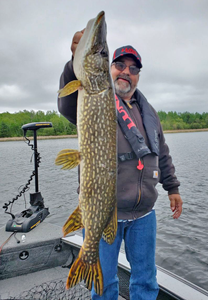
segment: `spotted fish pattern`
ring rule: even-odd
[[[62,165],[64,169],[70,169],[80,164],[80,182],[79,205],[66,222],[63,228],[64,235],[80,228],[85,228],[85,238],[77,259],[73,264],[70,270],[66,286],[70,288],[75,285],[81,280],[84,280],[88,289],[91,290],[93,281],[96,294],[103,295],[103,278],[99,258],[99,243],[102,235],[106,242],[110,244],[114,241],[117,230],[116,182],[117,174],[117,122],[114,92],[109,69],[109,57],[106,39],[106,30],[105,15],[102,11],[96,18],[89,21],[83,36],[80,41],[76,50],[73,64],[75,74],[78,80],[68,84],[59,92],[59,97],[64,97],[78,89],[77,124],[79,147],[79,151],[67,149],[61,151],[58,155],[56,161],[56,165]]]

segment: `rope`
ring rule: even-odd
[[[34,169],[28,181],[16,197],[15,197],[10,201],[8,203],[4,203],[3,208],[4,210],[5,208],[5,213],[10,214],[12,217],[12,219],[16,219],[15,218],[14,214],[11,213],[11,209],[10,212],[7,212],[8,209],[11,204],[13,205],[14,202],[26,192],[29,188],[29,186],[32,180],[35,175],[35,171]],[[37,166],[38,168],[41,161],[40,153],[37,152],[37,150],[36,149],[37,158]],[[31,150],[34,150],[34,145],[30,143],[30,141],[25,135],[24,138],[28,141],[26,142],[31,148]]]
[[[12,236],[16,234],[16,232],[13,232],[8,238],[0,247],[0,255],[1,253],[1,252],[6,243],[9,241]],[[19,240],[16,242],[21,242]],[[16,240],[17,240],[17,239],[16,238]]]

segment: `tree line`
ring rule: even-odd
[[[38,130],[38,136],[46,136],[69,135],[76,135],[77,133],[76,126],[69,122],[66,118],[59,114],[55,111],[47,111],[46,113],[42,111],[31,111],[23,110],[25,111],[20,111],[16,113],[12,113],[6,112],[0,114],[0,137],[19,137],[23,136],[23,130],[21,129],[22,125],[29,123],[38,122],[52,122],[53,127],[49,128],[43,128]],[[28,136],[33,134],[32,132],[28,131]]]
[[[172,130],[193,129],[201,129],[208,128],[208,112],[204,112],[201,114],[196,112],[196,113],[185,112],[183,113],[172,112],[172,111],[167,113],[163,111],[159,111],[158,114],[164,131],[165,130]]]
[[[70,123],[66,118],[59,114],[55,111],[47,111],[46,113],[42,111],[30,111],[24,110],[16,113],[12,113],[6,112],[0,114],[0,137],[20,137],[24,134],[21,128],[24,124],[36,122],[52,122],[53,126],[52,128],[44,128],[38,131],[38,135],[44,136],[73,135],[77,134],[76,126]],[[184,112],[185,113],[169,112],[159,111],[158,114],[164,131],[165,130],[170,130],[193,129],[199,129],[208,128],[208,113],[201,113],[203,114]]]

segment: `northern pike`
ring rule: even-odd
[[[63,89],[59,91],[59,97],[63,97],[72,93],[78,89],[77,127],[79,150],[74,150],[66,149],[59,152],[56,161],[56,165],[63,165],[62,169],[70,169],[80,164],[80,182],[79,205],[66,222],[63,228],[64,236],[71,232],[84,227],[85,229],[85,237],[77,259],[73,264],[71,268],[67,279],[66,288],[70,288],[77,284],[79,281],[84,280],[88,289],[92,290],[92,281],[96,292],[99,296],[103,294],[103,277],[99,257],[99,243],[102,236],[106,242],[110,244],[114,241],[117,230],[117,212],[116,189],[117,167],[117,135],[116,130],[117,124],[115,100],[113,86],[109,68],[109,57],[108,48],[106,40],[106,33],[105,12],[100,12],[96,18],[89,21],[76,50],[73,63],[74,72],[78,80],[68,83]]]

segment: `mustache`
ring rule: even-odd
[[[122,74],[121,74],[117,76],[115,80],[116,81],[119,79],[123,79],[128,81],[131,86],[131,84],[132,82],[128,75]]]

